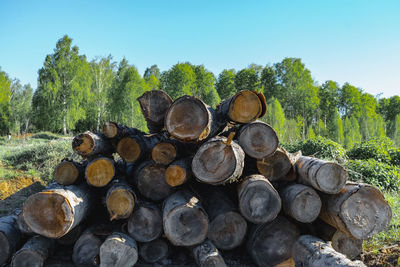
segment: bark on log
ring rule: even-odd
[[[23,208],[23,213],[24,219],[29,228],[36,233],[51,238],[60,238],[66,234],[83,220],[88,213],[93,204],[91,193],[87,186],[83,185],[78,186],[74,185],[67,186],[53,185],[53,188],[31,195],[25,202]]]
[[[294,181],[296,178],[294,167],[294,161],[293,163],[290,156],[284,149],[278,148],[273,154],[265,158],[257,160],[257,168],[260,174],[264,176],[272,182],[283,181]]]
[[[103,133],[107,138],[112,139],[119,139],[128,134],[131,133],[142,132],[136,129],[130,128],[129,128],[126,126],[118,124],[114,122],[108,121],[110,122],[105,122],[103,126]]]
[[[36,236],[29,239],[22,248],[15,253],[12,259],[11,267],[39,267],[44,266],[44,263],[49,256],[53,253],[55,244],[56,244],[55,240],[47,238],[40,236]]]
[[[264,224],[254,225],[247,242],[247,249],[254,262],[259,266],[273,266],[283,262],[291,257],[292,251],[292,246],[300,235],[300,231],[298,230],[297,226],[290,222],[285,218],[279,215],[274,221]]]
[[[165,201],[163,207],[163,222],[164,232],[166,236],[173,245],[180,246],[192,246],[200,243],[205,240],[208,230],[208,218],[199,200],[190,192],[185,190],[181,190],[168,197]]]
[[[101,133],[95,133],[87,131],[74,137],[72,144],[73,150],[78,154],[84,157],[92,157],[99,154],[106,155],[110,155],[113,151],[112,146],[108,139]]]
[[[71,160],[65,159],[59,163],[54,170],[53,175],[54,180],[58,183],[62,185],[69,185],[73,184],[81,179],[84,175],[84,170],[86,166],[87,162],[85,160],[82,165],[82,163],[75,162]]]
[[[353,259],[360,255],[362,253],[363,245],[363,240],[356,239],[347,235],[341,231],[337,230],[333,235],[331,239],[332,247],[337,251],[347,256],[348,258]]]
[[[291,184],[284,187],[280,192],[282,203],[283,210],[290,216],[299,222],[308,223],[312,222],[317,219],[321,209],[322,204],[319,195],[310,187],[300,184]]]
[[[298,182],[307,185],[311,186],[315,189],[328,194],[336,194],[340,192],[343,188],[346,183],[347,179],[347,173],[345,169],[341,166],[333,162],[329,162],[314,158],[310,157],[302,156],[296,161],[296,167],[298,175]]]
[[[265,98],[262,94],[260,97],[257,93],[247,90],[239,92],[233,96],[226,99],[221,102],[217,108],[217,112],[224,114],[227,120],[238,123],[249,123],[254,121],[265,114],[265,109],[266,105],[265,102]]]
[[[83,222],[75,227],[65,235],[62,237],[57,239],[57,243],[61,245],[67,246],[74,245],[77,240],[78,240],[82,233],[84,228],[83,226]]]
[[[139,254],[142,260],[146,262],[147,263],[155,263],[160,262],[168,257],[169,249],[168,242],[163,239],[156,239],[156,240],[144,243],[139,247]]]
[[[85,177],[88,184],[95,187],[103,187],[110,183],[110,181],[114,178],[116,169],[115,171],[114,161],[111,159],[107,157],[98,157],[87,164],[85,171]]]
[[[155,133],[159,132],[163,129],[164,125],[164,121],[165,115],[173,101],[171,97],[165,92],[160,90],[152,90],[146,92],[137,99],[140,104],[141,110],[143,115],[146,120],[148,129],[150,133]]]
[[[197,266],[202,267],[225,267],[227,266],[222,256],[219,252],[218,250],[210,240],[207,240],[202,243],[194,247],[192,250]]]
[[[17,224],[18,228],[22,234],[27,235],[35,235],[35,234],[26,223],[25,220],[23,216],[23,212],[21,211],[18,216],[17,219]]]
[[[258,224],[265,223],[273,220],[278,214],[281,209],[281,199],[278,193],[269,181],[264,176],[260,175],[253,175],[246,177],[244,181],[239,184],[238,189],[238,193],[239,209],[242,215],[248,220],[253,223]]]
[[[245,125],[240,129],[238,138],[239,144],[243,149],[245,153],[251,157],[258,159],[262,159],[267,157],[273,154],[277,150],[279,142],[277,135],[273,128],[267,124],[260,121],[256,121]]]
[[[318,267],[322,266],[343,267],[365,267],[366,265],[359,261],[353,261],[349,260],[346,256],[336,251],[330,246],[322,240],[313,236],[309,235],[302,235],[295,243],[292,250],[292,255],[294,259],[297,266],[301,266]]]
[[[192,163],[192,170],[197,180],[201,182],[215,185],[233,182],[237,180],[241,175],[243,171],[245,154],[242,148],[235,141],[231,141],[224,137],[215,137],[202,145],[194,156]]]
[[[77,241],[74,246],[72,255],[72,259],[76,266],[99,266],[100,262],[100,257],[99,255],[100,251],[100,247],[102,244],[102,240],[94,234],[89,232],[84,232],[81,236]]]
[[[392,212],[391,208],[381,192],[376,187],[366,184],[361,184],[348,182],[344,188],[339,194],[333,195],[324,194],[321,196],[322,206],[320,217],[322,220],[345,233],[358,239],[366,239],[371,237],[386,228],[389,224],[392,216]]]
[[[8,260],[18,248],[21,242],[22,236],[17,224],[17,215],[11,215],[5,216],[0,218],[0,265],[5,264]]]
[[[138,259],[138,248],[135,240],[129,236],[120,232],[116,232],[111,235],[106,238],[106,239],[100,247],[100,267],[130,267],[135,265]]]
[[[165,175],[166,181],[170,186],[174,187],[179,186],[185,183],[191,178],[192,174],[191,163],[192,165],[192,157],[185,157],[187,158],[183,158],[176,160],[170,164],[166,170]]]
[[[127,226],[128,233],[136,240],[140,242],[149,242],[154,240],[160,237],[163,231],[163,224],[161,210],[155,205],[151,203],[141,201],[136,207],[128,221]]]
[[[126,219],[132,214],[135,204],[136,197],[133,191],[129,185],[123,182],[117,182],[111,186],[108,190],[106,196],[106,204],[108,212],[110,216],[110,220]]]

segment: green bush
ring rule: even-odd
[[[353,181],[360,181],[371,184],[377,186],[382,189],[387,189],[400,190],[400,168],[392,165],[388,164],[372,159],[366,160],[349,160],[345,166],[348,171],[349,175],[349,179]]]
[[[60,137],[59,135],[49,132],[40,132],[38,133],[37,133],[31,136],[31,138],[37,139],[41,139],[52,140],[59,139]]]
[[[398,148],[394,149],[393,149],[389,151],[389,154],[391,158],[391,164],[395,165],[399,167],[400,167],[400,149]]]
[[[375,138],[355,145],[352,149],[347,152],[347,156],[351,159],[361,159],[359,160],[368,159],[373,159],[382,162],[387,163],[391,163],[391,158],[390,151],[396,150],[396,149],[393,143],[389,138],[385,137],[381,137],[379,138]]]

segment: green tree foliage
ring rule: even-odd
[[[0,67],[0,133],[1,135],[6,134],[9,130],[9,123],[10,109],[11,87],[11,81],[8,76],[3,70],[2,72]]]
[[[301,138],[301,133],[298,122],[297,123],[296,119],[286,119],[284,125],[283,139],[280,141],[283,141],[285,143],[293,143],[299,141]]]
[[[261,87],[259,79],[260,72],[260,68],[256,65],[252,65],[248,68],[246,68],[241,70],[236,74],[235,79],[235,85],[237,92],[243,90],[260,91]]]
[[[396,138],[395,133],[396,118],[400,113],[400,96],[395,95],[389,98],[385,98],[379,99],[378,112],[382,115],[387,126],[387,135],[393,138],[394,139]]]
[[[235,85],[235,77],[236,73],[234,69],[224,69],[219,75],[215,85],[217,91],[221,99],[225,99],[233,95],[237,92]]]
[[[359,126],[357,119],[354,117],[346,117],[344,120],[344,145],[346,149],[351,149],[356,143],[360,143],[362,139],[362,137],[360,133]]]
[[[342,87],[339,92],[339,105],[338,110],[339,108],[340,113],[347,117],[352,116],[356,116],[354,117],[359,118],[361,114],[361,90],[360,90],[353,86],[348,83],[345,83]]]
[[[331,122],[328,126],[329,131],[329,135],[331,139],[338,143],[342,143],[344,142],[343,123],[339,113],[337,109],[336,108],[330,120]]]
[[[284,112],[279,102],[276,98],[272,97],[267,101],[267,105],[268,109],[266,114],[263,118],[262,120],[269,124],[276,132],[280,140],[283,140],[285,131],[285,121],[286,121],[285,117]]]
[[[149,68],[146,68],[145,72],[143,77],[146,83],[146,84],[150,90],[156,90],[159,88],[160,80],[159,82],[160,76],[160,71],[157,65],[153,65]]]
[[[320,101],[319,109],[321,113],[321,117],[325,123],[326,124],[327,123],[329,118],[331,118],[334,113],[338,105],[338,96],[340,87],[339,86],[336,82],[329,80],[331,81],[326,81],[319,89],[318,94]]]
[[[400,114],[395,117],[394,130],[393,139],[396,145],[400,148]]]
[[[200,98],[201,99],[206,103],[211,106],[215,108],[217,104],[219,104],[221,100],[214,86],[215,80],[215,78],[212,72],[208,71],[203,65],[198,65],[193,67],[195,73],[196,81],[196,92],[195,96]]]
[[[363,135],[364,140],[367,140],[371,138],[385,136],[385,132],[383,119],[380,115],[376,113],[378,101],[371,95],[367,93],[363,93],[361,96],[360,115],[361,113],[360,123],[361,131]]]
[[[317,136],[326,137],[328,137],[329,133],[328,134],[328,129],[326,128],[326,124],[320,119],[319,119],[316,126],[315,127],[315,132]]]
[[[19,80],[14,80],[12,86],[11,85],[12,90],[10,102],[11,116],[12,121],[11,128],[12,132],[17,134],[21,132],[27,132],[29,128],[30,121],[32,112],[32,105],[31,107],[32,102],[33,90],[30,84],[22,86]]]
[[[260,81],[262,89],[263,87],[263,92],[266,98],[268,99],[272,97],[280,97],[279,94],[277,86],[277,78],[275,68],[272,66],[267,65],[262,71]]]

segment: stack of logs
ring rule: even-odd
[[[102,133],[86,132],[74,137],[72,144],[73,150],[84,158],[80,163],[65,159],[54,169],[54,181],[45,190],[29,197],[18,214],[0,218],[0,265],[11,261],[11,266],[43,266],[46,259],[61,249],[72,249],[70,257],[76,266],[142,266],[158,264],[173,266],[271,266],[293,262],[298,266],[365,266],[361,261],[351,261],[361,253],[363,240],[371,237],[387,227],[391,219],[391,209],[379,189],[367,184],[347,182],[347,171],[336,163],[305,156],[300,153],[290,154],[280,147],[277,135],[269,125],[257,120],[267,112],[264,95],[246,90],[224,100],[215,110],[194,96],[183,96],[173,101],[164,91],[150,91],[138,98],[150,134],[112,122],[105,123]]]

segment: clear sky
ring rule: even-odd
[[[42,66],[46,55],[52,53],[58,39],[67,34],[73,39],[73,43],[91,60],[96,56],[106,56],[110,53],[117,62],[125,57],[143,73],[145,68],[157,63],[162,72],[178,62],[189,61],[194,64],[203,64],[217,76],[225,68],[241,69],[252,63],[264,65],[276,63],[287,57],[300,57],[319,84],[329,79],[341,83],[348,82],[374,95],[381,93],[385,96],[400,95],[400,1],[372,0],[265,1],[205,0],[99,1],[38,1],[0,0],[0,67],[13,78],[18,78],[24,83],[30,83],[36,88],[38,71]]]

